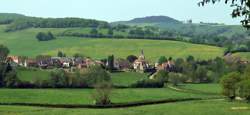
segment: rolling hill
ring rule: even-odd
[[[143,49],[148,60],[154,63],[160,56],[164,55],[170,57],[170,56],[175,58],[180,57],[187,57],[188,55],[192,55],[197,58],[202,59],[208,59],[213,58],[217,56],[222,56],[224,48],[221,48],[212,46],[192,44],[183,42],[163,40],[162,41],[156,40],[129,39],[108,39],[102,38],[98,39],[88,38],[66,37],[59,37],[55,40],[44,42],[39,42],[35,37],[38,32],[46,32],[50,31],[56,35],[61,32],[67,30],[67,28],[32,28],[18,31],[14,32],[7,32],[9,33],[3,32],[7,25],[0,25],[0,44],[4,44],[4,45],[8,46],[11,51],[11,55],[26,56],[34,57],[40,54],[48,54],[56,57],[58,50],[65,52],[69,57],[76,53],[80,53],[86,56],[90,56],[90,57],[98,59],[105,58],[109,55],[113,54],[117,57],[125,58],[129,55],[133,54],[138,56],[140,52]]]
[[[231,37],[234,35],[244,35],[248,36],[246,33],[247,30],[242,27],[240,26],[242,25],[227,25],[215,23],[207,23],[203,22],[199,23],[185,23],[176,19],[166,16],[149,16],[147,17],[137,18],[127,21],[121,21],[111,23],[114,25],[121,24],[135,26],[152,26],[157,27],[161,29],[179,33],[183,34],[183,36],[189,36],[208,35],[213,35]]]

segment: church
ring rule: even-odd
[[[138,59],[134,61],[133,66],[134,69],[139,72],[143,72],[147,69],[149,68],[149,64],[147,63],[144,55],[144,51],[142,49],[141,54],[138,58]]]

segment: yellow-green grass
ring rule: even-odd
[[[135,83],[140,80],[147,78],[147,74],[132,72],[120,72],[118,73],[112,73],[111,76],[113,85],[114,84],[120,86],[128,86],[134,83]]]
[[[132,72],[121,72],[117,73],[113,73],[109,74],[111,75],[112,82],[114,85],[121,86],[128,86],[138,81],[147,77],[147,74]],[[22,69],[18,69],[17,73],[18,77],[21,81],[26,81],[33,82],[37,80],[48,80],[50,76],[50,71],[37,69],[28,69],[30,70]]]
[[[243,60],[247,60],[250,61],[250,52],[243,52],[241,53],[235,53],[234,56],[238,56],[242,58]]]
[[[175,41],[161,40],[163,41],[155,40],[128,39],[102,39],[104,38],[96,39],[87,38],[65,37],[59,37],[55,40],[44,42],[39,42],[35,37],[38,32],[45,32],[50,31],[54,33],[55,35],[62,32],[68,29],[53,28],[47,29],[33,28],[20,31],[5,33],[4,30],[5,26],[1,25],[0,28],[0,44],[4,44],[4,45],[8,46],[11,51],[11,55],[28,56],[34,57],[40,54],[48,54],[56,57],[58,51],[60,50],[64,52],[69,56],[71,56],[76,53],[80,53],[93,58],[98,59],[105,58],[109,55],[113,54],[117,57],[125,58],[129,55],[133,54],[134,55],[139,55],[140,51],[143,49],[145,53],[147,60],[154,62],[161,56],[173,57],[176,58],[181,57],[183,58],[192,55],[197,58],[202,59],[208,59],[213,58],[218,56],[222,56],[223,52],[223,48],[216,47],[204,45],[200,45],[194,44]]]
[[[33,107],[13,106],[0,106],[0,114],[5,115],[108,115],[157,115],[210,115],[249,115],[250,113],[250,104],[235,102],[229,102],[222,100],[211,100],[207,101],[199,101],[185,102],[171,103],[155,105],[151,105],[138,107],[109,109],[78,109],[48,108]]]
[[[38,80],[45,80],[49,79],[50,73],[49,71],[36,69],[32,70],[26,70],[18,69],[17,71],[17,75],[20,80],[23,81],[28,81],[32,82]]]
[[[221,88],[220,84],[184,84],[181,86],[179,87],[181,88],[193,90],[204,92],[209,93],[221,94],[222,92],[222,86]]]
[[[32,103],[51,104],[93,104],[93,95],[94,89],[0,89],[0,103]],[[139,101],[150,100],[173,99],[194,98],[201,98],[214,97],[209,95],[197,94],[178,92],[176,92],[167,88],[160,88],[158,89],[113,89],[111,96],[111,99],[113,103],[122,103]]]

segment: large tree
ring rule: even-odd
[[[0,61],[1,63],[5,62],[8,55],[10,51],[9,50],[6,46],[2,45],[0,45]]]
[[[198,5],[200,6],[204,6],[206,4],[211,3],[215,4],[216,2],[225,1],[225,4],[228,4],[232,6],[230,7],[234,7],[234,8],[231,15],[232,15],[233,18],[240,17],[244,17],[243,21],[242,19],[241,21],[242,25],[248,29],[250,28],[250,14],[249,16],[250,12],[250,0],[203,0],[199,2]]]

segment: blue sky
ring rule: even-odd
[[[232,19],[230,15],[232,9],[229,5],[225,5],[222,3],[218,3],[215,5],[208,5],[204,7],[200,7],[196,4],[199,0],[0,0],[0,13],[19,13],[24,14],[29,16],[48,17],[75,17],[88,18],[108,21],[111,22],[113,21],[128,20],[138,17],[153,16],[162,15],[169,16],[182,21],[182,20],[193,19],[195,23],[200,21],[207,22],[216,22],[230,24],[239,24],[239,19]]]

